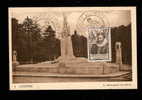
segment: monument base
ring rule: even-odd
[[[15,71],[16,70],[16,66],[20,65],[19,64],[19,62],[17,61],[13,61],[12,64],[13,68],[12,66],[12,70]]]
[[[54,73],[58,74],[56,73],[67,74],[75,74],[79,75],[83,74],[85,75],[89,74],[98,75],[114,73],[119,72],[119,65],[113,63],[97,62],[88,62],[87,59],[83,58],[77,58],[75,59],[66,60],[64,61],[62,60],[58,62],[45,62],[36,64],[32,64],[22,65],[17,66],[16,71],[35,72],[41,72]]]

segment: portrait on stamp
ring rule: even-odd
[[[111,43],[110,40],[111,42],[110,32],[110,28],[105,28],[99,27],[101,28],[97,27],[93,27],[88,29],[89,30],[88,34],[89,32],[88,43],[88,48],[89,48],[88,52],[89,50],[88,55],[90,57],[88,57],[91,62],[91,60],[94,61],[99,61],[103,60],[104,62],[104,60],[108,61],[106,60],[110,61],[111,59],[111,51],[110,53],[111,49],[110,51],[111,47]]]

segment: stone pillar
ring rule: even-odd
[[[67,39],[67,58],[70,59],[74,59],[75,57],[73,52],[73,48],[72,43],[71,36],[68,36]]]
[[[116,42],[115,45],[116,57],[116,64],[120,64],[119,65],[121,71],[122,61],[122,53],[121,46],[121,42]]]
[[[64,19],[63,22],[63,30],[61,34],[61,56],[59,57],[59,61],[64,61],[62,62],[70,61],[70,60],[75,58],[74,53],[73,55],[73,50],[71,37],[70,33],[69,29],[70,31],[69,25],[68,25],[66,16],[64,14],[63,19]]]
[[[18,65],[19,63],[17,60],[17,53],[14,49],[13,54],[12,62],[14,65]]]

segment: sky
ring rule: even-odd
[[[53,21],[54,25],[55,26],[57,31],[62,31],[63,17],[63,12],[67,17],[67,21],[69,25],[71,30],[71,35],[77,27],[76,27],[79,21],[80,16],[85,12],[93,11],[97,11],[102,12],[105,17],[109,23],[110,27],[114,27],[122,25],[126,25],[125,26],[131,23],[130,13],[129,9],[125,9],[119,8],[114,9],[113,7],[108,8],[104,9],[105,8],[86,7],[73,7],[61,8],[63,7],[57,8],[59,7],[55,8],[52,7],[48,8],[44,8],[40,7],[42,8],[10,8],[10,12],[9,12],[11,16],[19,20],[19,23],[22,23],[24,19],[28,16],[32,18],[38,18],[39,20],[39,24],[42,26],[46,26],[44,25],[50,22],[48,21]]]

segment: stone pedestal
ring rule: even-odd
[[[76,75],[103,75],[112,74],[118,72],[119,72],[119,65],[111,63],[103,63],[99,62],[101,63],[94,62],[96,63],[92,62],[83,62],[78,60],[77,62],[73,61],[64,63],[46,64],[48,63],[42,64],[43,63],[38,64],[34,64],[20,65],[16,67],[16,71],[27,72],[41,72],[41,73],[43,72],[57,74],[66,74],[71,75],[69,74]]]
[[[13,53],[12,62],[12,67],[14,71],[16,67],[16,66],[20,64],[19,63],[17,60],[17,53],[14,49]]]
[[[115,46],[116,54],[116,64],[122,64],[122,55],[121,46],[121,42],[116,42]]]
[[[64,62],[62,61],[66,62],[68,60],[75,59],[75,57],[73,53],[73,50],[71,38],[69,35],[68,37],[61,39],[61,56],[57,59],[61,62]]]
[[[121,42],[116,42],[115,45],[116,57],[116,65],[117,63],[120,67],[120,71],[121,70],[122,62],[122,53],[121,46]]]
[[[19,62],[17,60],[17,52],[15,51],[13,51],[13,55],[12,62],[13,64],[17,64],[18,66]]]
[[[72,40],[71,39],[70,30],[68,25],[66,16],[64,14],[63,16],[63,20],[64,18],[63,23],[63,30],[61,34],[61,55],[57,60],[60,62],[64,63],[69,61],[73,59],[75,59],[75,57],[73,53]]]

